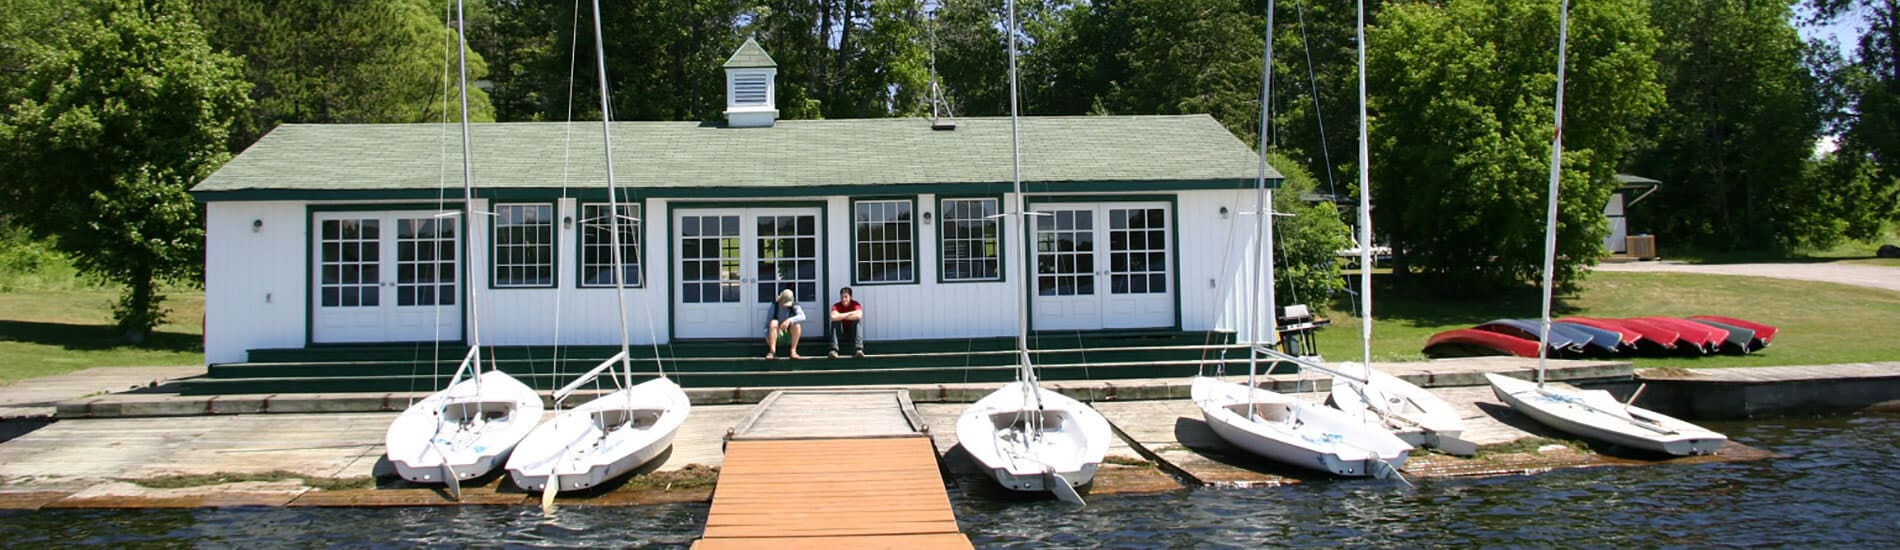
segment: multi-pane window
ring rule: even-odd
[[[999,200],[992,198],[975,199],[945,199],[939,210],[941,217],[941,240],[942,278],[946,281],[989,281],[1000,280],[999,221],[996,217]]]
[[[1037,228],[1037,282],[1038,296],[1055,296],[1095,295],[1095,226],[1093,210],[1059,209],[1035,217]]]
[[[324,307],[371,307],[380,305],[380,219],[334,219],[321,221],[320,304]]]
[[[494,252],[492,286],[497,287],[546,287],[554,285],[554,212],[551,204],[502,204],[495,208],[493,246]]]
[[[451,305],[455,303],[457,290],[456,279],[456,225],[452,219],[425,218],[397,219],[397,258],[398,276],[395,287],[399,306],[420,306]]]
[[[909,200],[869,200],[854,202],[854,233],[856,241],[855,271],[857,283],[906,283],[915,281],[915,257],[913,202]]]
[[[1159,294],[1167,292],[1168,257],[1167,224],[1165,210],[1158,208],[1109,209],[1110,292],[1116,294]]]
[[[582,204],[580,210],[580,287],[613,287],[613,219],[608,218],[609,204]],[[620,204],[618,224],[621,251],[622,285],[636,288],[642,284],[640,245],[640,204]]]

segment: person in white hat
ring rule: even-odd
[[[789,334],[789,358],[794,359],[802,359],[797,350],[802,333],[802,322],[806,319],[802,308],[796,303],[793,291],[788,288],[779,293],[777,300],[768,305],[768,315],[767,340],[768,352],[765,359],[776,359],[777,340],[782,333]]]

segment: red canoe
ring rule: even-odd
[[[1645,321],[1638,319],[1600,319],[1623,326],[1640,337],[1641,343],[1646,342],[1650,345],[1638,347],[1651,352],[1657,352],[1676,349],[1681,332],[1669,326]]]
[[[1731,317],[1707,315],[1690,316],[1689,319],[1702,319],[1726,324],[1748,329],[1755,331],[1754,338],[1758,341],[1760,346],[1765,346],[1771,343],[1778,331],[1777,327]]]
[[[1538,357],[1539,342],[1501,333],[1474,329],[1456,329],[1432,335],[1422,352],[1431,358],[1481,356],[1490,355],[1515,355],[1521,357]]]
[[[1639,332],[1626,327],[1620,323],[1612,320],[1578,317],[1567,317],[1555,320],[1559,322],[1572,323],[1616,333],[1620,336],[1620,345],[1634,347],[1643,337]]]
[[[1695,344],[1704,350],[1711,352],[1719,348],[1726,340],[1729,334],[1724,330],[1683,319],[1663,317],[1643,317],[1638,320],[1664,325],[1678,331],[1681,339]]]

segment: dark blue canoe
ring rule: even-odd
[[[1496,319],[1476,326],[1475,329],[1512,335],[1535,342],[1539,339],[1540,322],[1535,320],[1515,319]],[[1563,354],[1572,354],[1581,353],[1592,337],[1586,334],[1552,324],[1548,343],[1552,352]]]
[[[1561,327],[1587,334],[1592,338],[1586,345],[1586,351],[1591,351],[1604,356],[1617,355],[1623,351],[1622,347],[1623,335],[1617,332],[1589,326],[1577,323],[1553,321],[1553,329]]]

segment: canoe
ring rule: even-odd
[[[1621,346],[1634,349],[1643,338],[1641,333],[1612,320],[1581,317],[1564,317],[1555,321],[1590,327],[1616,333]]]
[[[1725,340],[1720,345],[1720,352],[1736,354],[1746,354],[1755,349],[1752,344],[1754,340],[1754,331],[1749,329],[1710,320],[1695,319],[1691,321],[1726,331]]]
[[[1509,355],[1523,357],[1536,357],[1538,353],[1538,343],[1534,340],[1528,340],[1504,333],[1474,329],[1456,329],[1439,333],[1430,337],[1422,352],[1430,358],[1440,358]]]
[[[1641,337],[1636,350],[1639,354],[1654,355],[1677,353],[1678,348],[1700,352],[1700,348],[1692,342],[1682,342],[1679,330],[1670,325],[1659,324],[1638,319],[1604,319],[1602,320],[1616,323],[1638,333]]]
[[[1749,329],[1754,331],[1754,342],[1750,345],[1757,350],[1770,344],[1778,332],[1777,327],[1737,318],[1722,316],[1704,315],[1690,316],[1690,320],[1705,320],[1718,322],[1730,325]]]
[[[1475,326],[1476,329],[1504,333],[1535,342],[1539,340],[1541,322],[1536,320],[1518,319],[1497,319]],[[1549,335],[1548,345],[1554,355],[1581,353],[1592,337],[1563,327],[1552,326]]]
[[[1553,321],[1553,328],[1561,328],[1584,333],[1591,337],[1584,351],[1603,356],[1613,356],[1622,352],[1622,334],[1618,331],[1607,330],[1587,325],[1557,321]]]
[[[1717,351],[1728,336],[1727,331],[1685,319],[1666,317],[1641,317],[1640,320],[1669,326],[1679,331],[1681,340],[1693,343],[1700,347],[1704,353],[1711,353]]]

